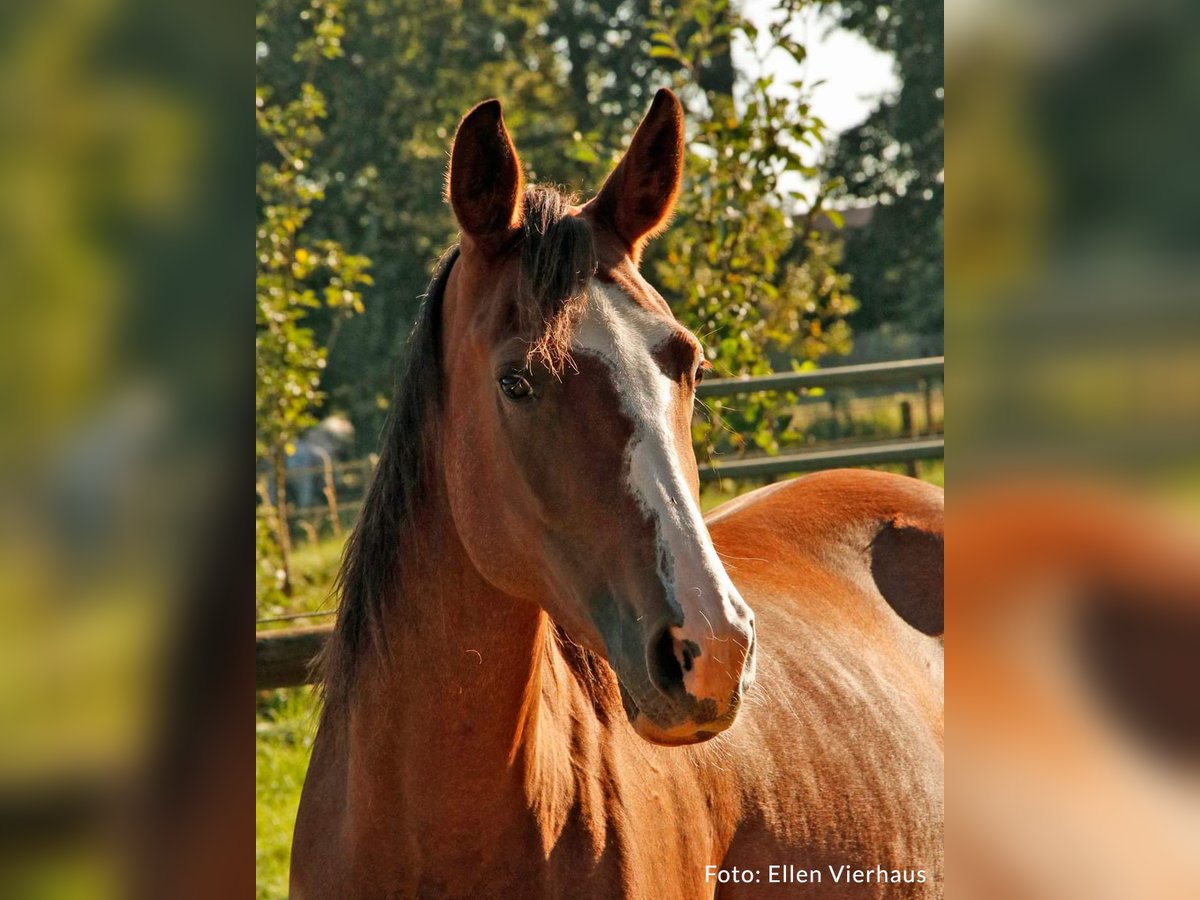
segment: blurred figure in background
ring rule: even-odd
[[[287,457],[286,465],[289,502],[300,509],[312,507],[319,502],[326,482],[326,470],[332,471],[333,464],[347,459],[353,447],[355,435],[354,425],[343,415],[329,415],[314,427],[304,432],[294,444],[294,452]],[[269,476],[266,480],[268,495],[272,504],[276,502],[275,478]],[[271,471],[262,465],[263,473]]]

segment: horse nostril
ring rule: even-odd
[[[656,687],[666,693],[682,690],[684,668],[690,671],[693,664],[693,655],[685,645],[681,653],[677,653],[677,643],[669,627],[663,629],[653,644],[650,656],[650,669],[651,679]]]
[[[682,663],[682,667],[685,672],[692,671],[694,660],[694,645],[689,641],[684,641],[680,650],[680,654]]]

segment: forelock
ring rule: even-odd
[[[572,336],[586,306],[588,285],[596,271],[597,261],[591,226],[583,219],[570,213],[573,198],[547,186],[533,186],[525,192],[523,204],[520,288],[516,305],[518,331],[529,344],[527,361],[539,360],[556,374],[569,364]]]

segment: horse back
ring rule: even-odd
[[[763,488],[733,500],[709,514],[708,523],[717,551],[757,617],[760,674],[726,745],[744,798],[744,817],[726,855],[727,861],[767,872],[770,864],[799,862],[826,873],[820,896],[941,896],[943,760],[942,647],[943,491],[913,479],[878,472],[845,470],[824,472]],[[926,879],[919,884],[831,884],[831,872],[842,866],[883,869]]]
[[[709,513],[707,522],[712,538],[732,575],[779,588],[787,594],[806,584],[821,584],[840,579],[879,596],[896,618],[924,635],[940,635],[943,630],[943,569],[944,499],[941,488],[911,478],[868,470],[831,470],[760,488],[726,503]],[[833,592],[842,603],[858,603],[845,590]]]

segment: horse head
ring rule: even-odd
[[[523,187],[521,164],[496,100],[484,102],[466,114],[454,136],[447,195],[461,230],[459,254],[447,281],[442,317],[442,359],[445,396],[439,458],[455,527],[472,562],[489,582],[506,593],[535,602],[575,641],[604,656],[618,677],[627,714],[640,736],[660,744],[700,742],[729,727],[754,677],[755,619],[718,557],[702,518],[690,426],[696,385],[707,367],[700,344],[638,271],[642,248],[667,222],[679,193],[684,158],[683,113],[677,97],[665,90],[659,92],[623,158],[591,201],[577,206],[552,189]]]

